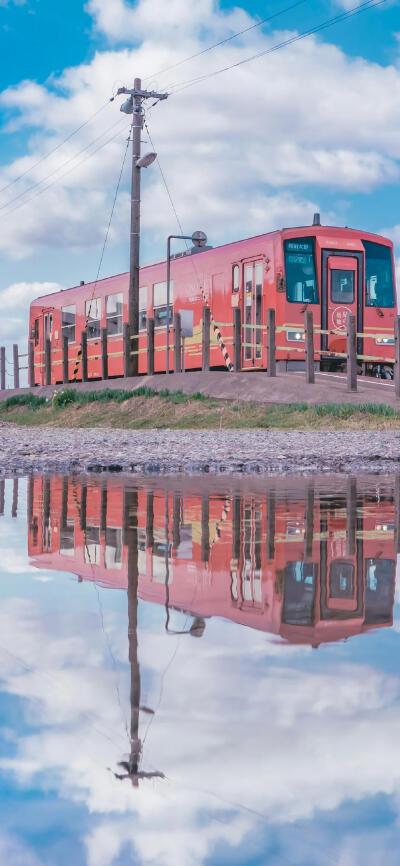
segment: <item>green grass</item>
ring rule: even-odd
[[[311,430],[400,428],[400,411],[387,405],[367,403],[361,404],[333,403],[311,406],[303,402],[278,405],[264,405],[242,401],[217,400],[197,392],[191,395],[167,389],[158,392],[144,385],[133,391],[108,388],[87,392],[66,388],[57,390],[52,398],[44,398],[31,393],[12,396],[0,405],[0,419],[12,421],[23,425],[36,426],[44,425],[74,427],[89,427],[104,426],[127,429],[171,428],[176,429],[306,429]]]

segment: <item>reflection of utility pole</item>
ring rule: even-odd
[[[130,732],[130,752],[128,760],[119,762],[119,766],[126,772],[122,773],[114,773],[115,777],[121,780],[126,778],[130,779],[134,787],[138,787],[140,779],[153,777],[164,778],[164,774],[160,772],[146,772],[139,769],[142,749],[142,745],[139,735],[139,712],[143,709],[140,705],[141,689],[141,681],[138,654],[138,555],[137,522],[138,498],[137,492],[124,490],[124,543],[127,547],[128,607],[128,628],[129,658],[131,675],[130,692],[131,719]]]

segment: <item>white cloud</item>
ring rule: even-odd
[[[149,124],[173,196],[185,228],[202,223],[214,243],[289,224],[309,223],[320,201],[296,189],[299,185],[366,192],[399,179],[400,131],[393,122],[400,97],[400,69],[348,57],[336,46],[311,38],[275,54],[212,79],[204,85],[175,94],[149,112]],[[0,187],[17,177],[75,127],[82,123],[119,83],[132,83],[132,70],[152,76],[148,83],[161,89],[231,63],[274,44],[289,32],[264,33],[258,29],[166,74],[153,74],[254,21],[242,8],[223,12],[213,0],[174,0],[166,5],[162,0],[142,0],[132,5],[118,0],[89,0],[88,7],[97,28],[113,42],[132,42],[134,47],[98,52],[90,63],[71,68],[44,86],[27,80],[3,92],[0,102],[9,114],[9,129],[32,127],[28,155],[2,168]],[[127,131],[116,101],[49,159],[32,169],[31,175],[0,193],[0,249],[11,258],[26,256],[37,250],[101,247]],[[143,223],[148,239],[159,245],[175,222],[155,165],[144,174]],[[24,207],[10,199],[51,172],[57,172],[67,159],[73,159],[61,171],[69,172],[59,183]],[[128,194],[126,183],[116,213],[109,243],[128,236]],[[121,135],[88,160],[89,149],[79,156],[77,152],[103,133],[95,147],[117,132],[120,119]],[[308,98],[294,98],[293,81]],[[84,158],[76,171],[68,171]]]
[[[6,358],[8,362],[6,366],[7,373],[6,378],[6,387],[13,386],[12,357],[12,347],[15,342],[18,346],[20,354],[25,354],[27,350],[29,322],[29,309],[31,301],[36,297],[60,290],[61,286],[57,283],[47,282],[18,282],[0,289],[0,309],[8,313],[0,317],[0,344],[6,348]],[[20,385],[27,383],[27,372],[22,370],[20,378]],[[21,367],[26,365],[26,359],[21,359]]]

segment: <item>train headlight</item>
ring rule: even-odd
[[[304,342],[305,336],[304,332],[298,330],[296,331],[287,331],[287,341],[302,342]]]
[[[375,340],[375,344],[380,345],[391,346],[395,345],[395,342],[394,338],[387,336],[382,336],[384,335],[377,337]]]

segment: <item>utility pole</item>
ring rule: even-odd
[[[130,255],[130,266],[128,304],[128,338],[133,337],[131,344],[133,354],[129,353],[129,375],[133,376],[138,374],[138,341],[137,337],[139,329],[139,275],[140,253],[140,199],[141,169],[151,164],[156,159],[156,154],[152,152],[148,153],[141,157],[141,135],[143,127],[144,117],[143,101],[148,99],[163,100],[167,98],[169,94],[143,90],[141,90],[141,78],[135,78],[133,89],[123,87],[118,89],[117,94],[127,94],[129,98],[121,105],[120,110],[127,114],[132,114],[132,166],[131,191]]]

